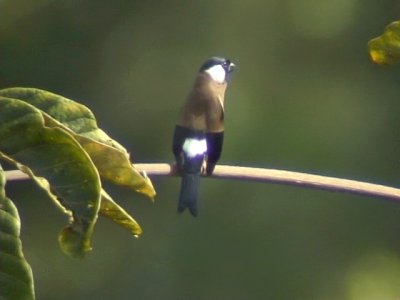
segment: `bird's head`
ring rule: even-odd
[[[212,57],[204,62],[199,71],[201,73],[208,73],[212,79],[213,80],[219,83],[223,83],[228,80],[229,76],[229,75],[236,67],[236,65],[228,59],[224,58],[216,57]]]

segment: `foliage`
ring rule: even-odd
[[[394,21],[386,27],[382,35],[370,40],[368,44],[369,52],[372,61],[378,64],[385,65],[390,65],[396,63],[400,61],[400,21]]]
[[[20,221],[18,212],[12,201],[6,197],[5,190],[5,179],[3,171],[0,166],[0,250],[0,299],[34,299],[33,281],[31,268],[25,259],[22,250],[22,244],[20,238]]]
[[[0,90],[0,118],[2,122],[0,126],[0,158],[12,164],[31,177],[70,218],[68,224],[59,235],[60,248],[70,257],[82,257],[91,250],[91,239],[98,214],[108,218],[128,230],[136,237],[143,232],[138,223],[102,189],[101,179],[106,180],[118,185],[126,186],[153,199],[155,192],[149,178],[139,173],[130,162],[128,153],[120,144],[113,140],[103,131],[97,127],[96,121],[91,111],[83,105],[50,92],[29,88],[12,88]],[[19,237],[19,221],[16,209],[12,210],[13,218],[2,217],[0,230],[7,233],[7,228],[14,228],[13,235]],[[25,267],[10,283],[3,283],[0,290],[12,289],[18,279],[29,277],[30,272],[19,248],[19,256]],[[15,257],[5,256],[5,266],[12,264]],[[8,207],[13,207],[12,202],[3,195],[2,201],[7,203]],[[1,255],[6,255],[5,247],[1,247]]]

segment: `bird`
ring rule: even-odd
[[[224,97],[228,82],[231,76],[231,72],[235,70],[236,66],[230,59],[219,57],[211,57],[202,64],[196,76],[191,90],[186,98],[177,123],[174,130],[172,148],[175,158],[177,171],[182,176],[180,192],[178,204],[178,212],[181,213],[187,208],[193,216],[198,216],[198,198],[200,178],[202,174],[209,176],[213,173],[216,164],[220,157],[222,149],[224,133]]]

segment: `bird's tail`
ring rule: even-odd
[[[178,205],[178,211],[179,213],[183,212],[187,207],[193,216],[198,216],[198,195],[200,179],[200,173],[187,173],[182,175],[181,187]]]

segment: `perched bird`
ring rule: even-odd
[[[181,188],[178,205],[178,212],[183,212],[187,207],[193,216],[198,216],[198,192],[200,177],[204,172],[208,175],[212,174],[216,164],[221,155],[224,131],[224,96],[230,74],[235,69],[236,65],[228,59],[217,57],[212,57],[204,62],[199,71],[195,79],[192,89],[189,94],[183,107],[180,119],[175,128],[173,139],[173,152],[175,156],[177,168],[182,176]]]

